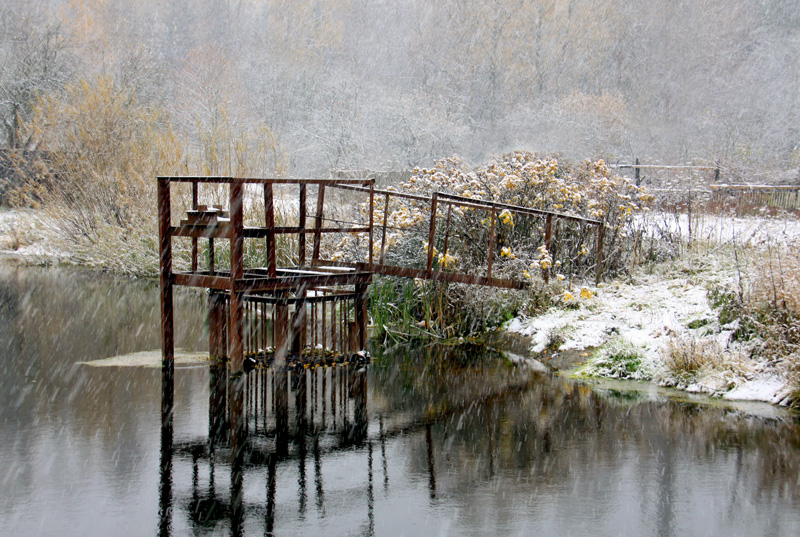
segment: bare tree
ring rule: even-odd
[[[61,33],[59,24],[51,19],[44,5],[40,2],[28,2],[24,0],[9,0],[0,9],[0,120],[2,120],[5,145],[12,149],[25,149],[33,142],[21,136],[22,124],[29,119],[35,102],[40,95],[59,90],[63,87],[71,72],[68,54],[68,45]]]

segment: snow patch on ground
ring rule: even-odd
[[[543,315],[533,318],[512,320],[505,329],[533,338],[532,352],[540,354],[552,341],[563,340],[559,348],[564,350],[583,349],[600,346],[613,338],[621,337],[642,348],[648,357],[654,357],[669,338],[683,332],[685,323],[714,315],[707,301],[705,288],[685,278],[665,280],[653,275],[639,278],[633,283],[613,282],[597,289],[595,296],[590,299],[581,300],[579,308],[567,310],[554,308]]]
[[[531,338],[531,351],[535,356],[549,347],[561,350],[581,350],[599,347],[617,338],[621,338],[637,347],[641,353],[643,368],[657,372],[660,382],[670,385],[681,385],[679,381],[670,378],[664,363],[664,350],[673,338],[690,337],[697,338],[703,329],[693,330],[686,326],[693,321],[706,320],[709,327],[716,323],[717,333],[703,336],[716,339],[723,349],[729,346],[732,330],[720,329],[717,318],[708,301],[705,278],[671,276],[667,278],[655,275],[637,275],[632,282],[612,282],[600,287],[591,299],[581,299],[577,309],[554,308],[539,317],[513,319],[505,328],[509,331]],[[721,395],[726,399],[779,403],[785,396],[786,379],[771,371],[753,366],[755,374],[744,377],[733,372],[717,372],[700,375],[690,384],[684,387],[685,391]],[[716,278],[731,276],[723,273],[715,273]]]
[[[41,212],[29,209],[0,209],[0,257],[6,258],[33,264],[57,263],[68,258],[68,254],[59,250],[54,246],[56,242],[53,237],[53,226]]]
[[[756,377],[742,385],[737,387],[723,395],[724,399],[732,400],[753,401],[765,401],[775,403],[779,403],[783,397],[783,393],[786,386],[786,379],[783,379],[773,374],[765,374]]]

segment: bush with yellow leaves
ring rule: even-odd
[[[615,273],[626,266],[625,259],[629,254],[624,243],[637,232],[633,226],[635,215],[649,207],[653,199],[644,189],[613,173],[602,160],[584,162],[574,166],[555,157],[541,157],[529,152],[517,151],[500,156],[482,167],[470,170],[455,156],[437,161],[432,168],[414,168],[412,178],[396,187],[399,192],[427,196],[437,192],[602,221],[604,229],[603,260],[605,273]],[[551,270],[579,277],[589,276],[597,265],[597,226],[558,218],[553,219],[551,249],[545,247],[545,217],[526,215],[503,208],[496,213],[493,221],[489,210],[455,206],[450,211],[441,204],[437,214],[435,268],[485,276],[490,246],[490,229],[494,223],[495,242],[492,246],[493,276],[520,279]],[[392,197],[387,218],[388,224],[386,257],[387,263],[418,268],[426,266],[430,202]],[[356,248],[356,239],[348,239],[338,250],[351,260],[364,260],[367,254],[363,246]],[[386,209],[380,198],[375,202],[373,220],[382,223]],[[447,252],[443,252],[446,226],[449,230]],[[368,210],[364,205],[362,211],[365,216]]]

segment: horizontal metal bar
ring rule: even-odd
[[[602,225],[601,221],[593,219],[551,211],[522,207],[500,202],[477,200],[447,193],[438,192],[439,203],[451,203],[446,200],[457,200],[456,205],[471,206],[477,206],[481,208],[488,209],[494,208],[499,209],[507,209],[512,212],[523,214],[539,216],[552,216],[557,218],[582,222],[594,225]]]
[[[234,183],[255,184],[315,185],[336,186],[336,184],[353,185],[365,185],[374,184],[374,179],[298,179],[278,178],[249,178],[235,177],[213,176],[161,176],[157,178],[160,181],[164,181],[184,183],[209,183],[216,184],[225,183],[229,184]]]
[[[466,207],[471,207],[489,210],[493,208],[504,209],[521,214],[540,216],[546,216],[551,215],[557,218],[587,223],[593,225],[602,225],[601,221],[594,219],[582,217],[551,211],[522,207],[504,203],[491,201],[479,200],[437,191],[438,199],[438,203]],[[432,197],[402,193],[393,191],[373,189],[374,195],[386,195],[430,203],[432,202]],[[354,186],[337,186],[337,188],[362,192],[369,192],[369,190],[362,187]]]
[[[346,293],[330,294],[322,296],[304,297],[280,298],[270,296],[248,295],[244,295],[244,300],[248,302],[270,304],[288,304],[333,302],[350,300],[358,298],[359,294],[351,292]]]
[[[213,275],[182,272],[173,272],[173,281],[175,285],[179,285],[191,287],[199,287],[225,291],[230,289],[230,278],[224,275]]]
[[[328,285],[350,285],[363,284],[367,285],[371,283],[373,274],[369,272],[357,272],[353,273],[316,275],[296,275],[273,278],[263,277],[245,277],[235,281],[235,290],[243,292],[252,291],[289,290],[301,287],[310,287]]]
[[[226,239],[230,238],[230,229],[228,223],[223,223],[216,225],[190,225],[174,226],[169,229],[172,236],[185,237]],[[333,228],[322,228],[318,230],[312,228],[290,227],[277,227],[273,229],[275,234],[299,234],[304,232],[310,234],[318,231],[322,233],[367,233],[370,231],[369,227],[357,227],[349,228],[345,227]],[[243,230],[243,237],[248,238],[263,238],[268,236],[270,232],[270,228],[260,227],[245,227]]]
[[[693,169],[713,171],[720,169],[719,166],[682,165],[648,165],[626,164],[612,164],[607,166],[610,168],[623,169]]]
[[[721,184],[716,184],[708,186],[712,191],[719,190],[731,190],[738,191],[742,190],[749,191],[796,191],[800,190],[800,185],[755,185],[743,184],[739,185]]]
[[[373,269],[375,273],[394,276],[407,277],[455,283],[475,284],[501,288],[518,289],[524,289],[528,287],[530,283],[524,281],[498,278],[490,278],[457,273],[434,271],[428,272],[423,269],[418,269],[378,264],[373,264]],[[366,268],[367,264],[361,263],[339,262],[321,261],[319,262],[339,266],[347,266],[359,269]]]

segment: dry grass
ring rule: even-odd
[[[714,338],[706,338],[698,339],[691,337],[684,338],[674,337],[669,342],[663,352],[664,361],[667,371],[658,378],[661,383],[685,388],[690,385],[701,380],[714,391],[727,391],[743,380],[751,377],[755,371],[753,364],[742,352],[726,349]]]
[[[197,135],[202,143],[194,146],[174,132],[165,111],[153,103],[140,103],[134,90],[123,88],[109,77],[90,81],[81,81],[68,87],[62,95],[46,97],[39,102],[31,121],[26,124],[26,134],[39,141],[48,159],[39,162],[25,184],[14,193],[16,204],[41,208],[53,223],[62,243],[55,246],[69,252],[72,261],[116,272],[154,274],[158,267],[155,195],[155,178],[160,175],[178,175],[198,172],[219,175],[280,175],[284,169],[282,151],[274,133],[265,127],[236,129],[224,121],[213,129],[202,130]],[[177,214],[188,208],[191,198],[185,190],[176,192],[173,210]],[[176,246],[176,263],[186,262],[188,247]],[[205,203],[222,202],[226,196],[219,190]]]

